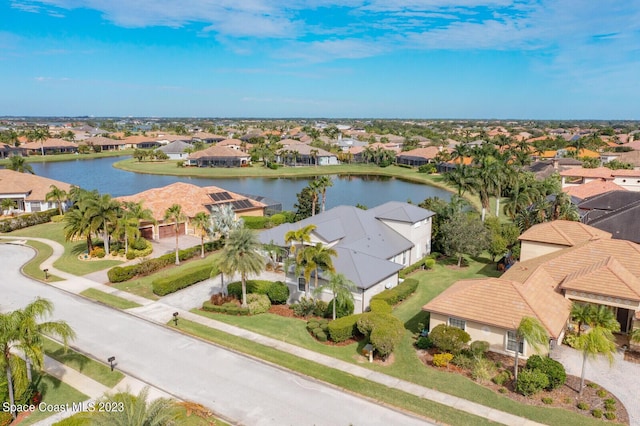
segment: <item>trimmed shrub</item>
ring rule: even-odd
[[[549,397],[542,397],[541,401],[545,404],[549,405],[553,403],[553,398]]]
[[[549,381],[546,374],[539,370],[530,370],[526,369],[519,373],[517,381],[515,385],[515,391],[525,396],[529,396],[541,391],[549,386]]]
[[[106,254],[105,249],[101,247],[95,247],[91,250],[90,255],[90,257],[104,258]]]
[[[603,389],[601,389],[596,392],[596,394],[597,396],[603,398],[607,395],[607,391]]]
[[[548,377],[549,385],[544,389],[551,390],[561,387],[566,381],[566,372],[564,366],[559,362],[548,357],[542,357],[538,355],[532,355],[527,361],[525,369],[532,370],[537,369],[545,374]]]
[[[117,283],[126,281],[132,279],[136,275],[135,270],[133,266],[123,267],[116,266],[107,271],[108,278],[111,283]]]
[[[149,241],[144,238],[138,238],[132,245],[128,253],[126,254],[132,253],[136,257],[145,257],[150,255],[153,251],[153,247],[150,241]]]
[[[505,394],[509,391],[506,388],[502,387],[503,388],[499,388],[498,391],[500,393]]]
[[[585,402],[580,402],[577,404],[577,408],[579,408],[581,410],[589,410],[590,406]]]
[[[426,336],[422,336],[417,339],[416,344],[416,348],[426,350],[431,348],[434,346],[431,340]]]
[[[323,317],[328,314],[327,313],[328,303],[319,299],[315,301],[315,306],[313,310],[313,315],[317,316],[318,317]]]
[[[220,306],[226,303],[232,302],[236,300],[234,297],[222,294],[223,293],[216,293],[211,296],[209,301],[213,304],[219,306]]]
[[[399,319],[392,315],[386,314],[388,315],[383,315],[384,322],[375,324],[375,325],[369,336],[370,342],[375,350],[384,358],[391,354],[397,345],[401,341],[404,334],[404,325]]]
[[[512,373],[508,370],[503,370],[503,371],[494,376],[492,380],[496,384],[501,386],[512,379]]]
[[[473,356],[478,357],[482,357],[488,351],[490,347],[490,343],[485,341],[473,341],[469,346],[469,350],[472,354]]]
[[[449,353],[443,353],[439,354],[435,354],[433,357],[433,365],[437,367],[447,367],[449,363],[453,358],[453,354]]]
[[[430,270],[434,268],[436,264],[436,260],[432,258],[427,258],[424,263],[426,269]]]
[[[445,352],[459,353],[463,348],[471,339],[470,335],[466,332],[456,327],[449,326],[445,324],[440,324],[433,329],[428,335],[436,347]]]
[[[57,209],[52,209],[42,212],[26,213],[0,221],[0,233],[8,233],[12,231],[44,223],[50,222],[52,217],[57,215],[58,211]]]
[[[404,281],[393,288],[385,290],[378,294],[373,296],[372,300],[383,300],[387,302],[391,307],[398,303],[404,300],[413,293],[417,289],[418,281],[414,279],[405,279]]]
[[[266,293],[270,300],[272,304],[285,304],[288,300],[290,293],[290,291],[287,285],[280,281],[276,281],[269,287]]]
[[[243,216],[244,227],[250,229],[258,230],[272,227],[272,225],[269,217],[255,216]]]
[[[317,340],[321,342],[325,342],[328,340],[327,335],[325,332],[320,329],[321,330],[314,334]]]
[[[379,313],[384,314],[390,314],[392,313],[392,309],[391,307],[386,301],[378,299],[374,299],[376,300],[371,300],[369,307],[371,312]]]
[[[229,314],[234,315],[249,315],[249,309],[240,307],[235,303],[226,303],[219,306],[215,305],[208,301],[203,303],[202,310],[212,312]]]
[[[354,310],[354,305],[351,300],[347,299],[344,305],[337,305],[336,310],[336,318],[341,318],[353,314]],[[332,299],[327,305],[325,309],[325,317],[332,317],[333,313],[333,306],[334,300]]]
[[[271,302],[267,296],[263,294],[252,294],[247,294],[247,304],[251,315],[255,315],[268,312],[271,306]]]
[[[592,416],[596,418],[602,418],[603,414],[602,410],[600,409],[596,409],[592,410]]]
[[[361,314],[355,314],[339,318],[328,323],[328,331],[332,341],[337,343],[348,340],[354,336],[357,331],[357,324],[359,317],[360,319]]]
[[[287,222],[287,219],[285,215],[281,213],[276,213],[278,214],[275,214],[270,217],[271,223],[275,226],[277,226]]]
[[[295,316],[300,317],[306,317],[312,315],[316,307],[316,301],[311,298],[307,299],[306,297],[302,297],[299,302],[290,306],[293,311]]]
[[[616,414],[613,412],[609,411],[603,414],[607,420],[615,420],[616,418]]]
[[[246,280],[246,288],[247,294],[253,293],[266,295],[269,289],[273,285],[274,281],[262,280]],[[227,285],[227,293],[235,297],[239,300],[242,298],[242,285],[241,281],[235,281]]]
[[[203,265],[196,268],[181,271],[181,274],[157,279],[152,282],[153,291],[155,295],[163,296],[174,292],[210,278],[212,271],[212,265]]]

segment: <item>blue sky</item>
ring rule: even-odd
[[[0,5],[0,115],[176,116],[181,117],[317,117],[559,119],[640,119],[640,5],[633,1],[555,0],[526,1],[436,0],[282,0],[4,0]]]

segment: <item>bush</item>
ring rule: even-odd
[[[220,306],[226,303],[232,302],[236,300],[233,296],[225,295],[221,293],[215,293],[217,294],[213,294],[210,298],[210,302],[215,305]]]
[[[249,309],[239,306],[234,302],[222,304],[221,306],[215,305],[208,301],[203,303],[202,310],[212,312],[223,313],[233,315],[249,315]]]
[[[433,269],[436,263],[436,260],[432,258],[427,258],[424,263],[425,264],[425,268],[429,270]]]
[[[545,404],[549,405],[553,403],[553,398],[549,397],[542,397],[541,401]]]
[[[287,219],[285,215],[281,213],[276,213],[278,214],[275,214],[270,217],[271,223],[275,226],[277,226],[287,222]]]
[[[503,388],[499,388],[498,391],[499,392],[503,394],[505,394],[509,391],[506,388],[502,387]]]
[[[302,297],[298,303],[291,305],[291,309],[293,310],[295,316],[300,317],[306,317],[311,315],[314,311],[316,307],[316,301],[311,298]]]
[[[244,227],[250,229],[258,230],[272,227],[271,221],[269,217],[257,216],[243,216]]]
[[[357,324],[359,317],[360,319],[361,314],[355,314],[339,318],[328,323],[328,331],[332,341],[337,343],[348,340],[354,336],[357,331]]]
[[[166,277],[157,279],[152,282],[153,291],[155,295],[163,296],[177,291],[199,282],[209,279],[212,273],[212,265],[203,265],[198,267],[184,270],[179,275]]]
[[[271,306],[271,303],[267,295],[262,294],[252,294],[247,294],[247,304],[251,315],[255,315],[268,312]]]
[[[610,411],[614,411],[615,409],[616,400],[612,398],[611,398],[604,400],[604,406],[605,410]]]
[[[126,259],[128,260],[132,260],[135,259],[136,256],[135,255],[133,252],[134,251],[128,251],[126,255]]]
[[[336,310],[336,318],[341,318],[353,314],[354,310],[354,303],[350,300],[348,298],[343,306],[337,305]],[[334,300],[332,299],[327,305],[325,311],[325,316],[332,317],[333,313],[333,306]]]
[[[246,280],[246,290],[247,294],[251,293],[264,294],[266,295],[269,289],[273,285],[274,281],[262,280]],[[242,285],[241,281],[235,281],[227,285],[227,293],[235,297],[239,300],[242,298]]]
[[[373,299],[375,300],[371,300],[369,307],[371,312],[379,313],[384,314],[390,314],[392,313],[392,309],[391,307],[386,301],[378,299]]]
[[[585,402],[580,402],[577,404],[577,408],[579,408],[581,410],[589,410],[590,406]]]
[[[93,248],[90,253],[89,252],[90,257],[104,258],[106,254],[104,248],[100,247],[93,247]]]
[[[473,365],[471,373],[473,379],[481,383],[488,382],[495,373],[495,364],[489,359],[484,358],[476,361]]]
[[[383,300],[387,302],[391,307],[398,303],[404,300],[413,293],[417,289],[418,281],[414,279],[405,279],[404,281],[393,288],[385,290],[378,294],[373,296],[372,300]]]
[[[607,391],[603,389],[601,389],[596,392],[596,394],[597,396],[603,398],[607,395]]]
[[[605,418],[608,420],[615,420],[616,418],[616,414],[613,412],[607,411],[609,412],[604,413]]]
[[[422,268],[425,265],[424,260],[427,258],[423,258],[411,265],[399,271],[398,276],[403,279],[410,274],[415,271]]]
[[[560,363],[548,357],[542,357],[538,355],[532,355],[527,361],[525,369],[532,370],[536,369],[544,373],[548,377],[549,385],[544,389],[551,390],[561,387],[566,381],[566,372],[564,366]]]
[[[449,353],[443,353],[441,354],[435,354],[433,357],[433,365],[437,367],[446,367],[453,358],[453,354]]]
[[[525,396],[529,396],[541,391],[549,386],[549,381],[545,373],[539,370],[530,370],[526,369],[519,373],[515,387],[515,391]]]
[[[508,370],[503,370],[503,371],[494,376],[492,380],[494,383],[501,386],[506,383],[512,379],[512,373]]]
[[[0,221],[0,233],[8,233],[20,229],[44,223],[50,222],[52,217],[57,215],[58,211],[57,209],[51,209],[46,211],[23,214]]]
[[[459,367],[467,370],[471,370],[475,364],[474,359],[465,353],[460,353],[455,355],[451,362],[455,365]]]
[[[319,327],[319,324],[316,319],[312,319],[312,320],[307,321],[307,327],[306,325],[307,330],[311,331],[314,329]]]
[[[280,281],[276,281],[269,287],[266,293],[270,300],[272,304],[285,304],[288,300],[290,293],[290,291],[287,285]]]
[[[404,325],[399,319],[394,316],[388,314],[382,316],[385,318],[383,322],[376,324],[370,334],[369,339],[374,349],[384,358],[391,354],[397,345],[401,341],[404,334]]]
[[[456,327],[449,326],[445,324],[440,324],[433,329],[428,335],[436,347],[445,352],[459,353],[463,348],[471,339],[470,335],[466,332]]]
[[[431,348],[434,346],[430,338],[426,336],[422,336],[417,339],[416,344],[416,348],[426,350]]]
[[[149,241],[144,238],[138,238],[132,245],[129,250],[128,254],[132,253],[135,258],[139,258],[149,256],[153,251],[153,247],[150,241]]]
[[[121,267],[117,266],[112,268],[107,272],[108,278],[111,283],[117,283],[126,281],[132,279],[136,275],[134,265],[126,267]]]
[[[315,301],[315,306],[313,310],[313,315],[317,316],[318,317],[323,317],[327,314],[328,310],[328,306],[327,302],[318,299],[318,300]]]
[[[424,164],[426,165],[419,166],[418,171],[420,173],[434,174],[437,170],[436,166],[433,164]]]
[[[600,409],[596,409],[592,410],[592,416],[596,418],[602,418],[603,414],[602,410]]]
[[[490,343],[485,341],[474,341],[470,344],[469,349],[470,353],[471,352],[474,357],[482,357],[488,351],[490,347]]]
[[[325,332],[320,329],[319,330],[319,331],[315,333],[314,334],[314,335],[318,341],[322,342],[326,342],[328,340],[327,335]]]

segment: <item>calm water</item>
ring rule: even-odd
[[[309,178],[236,178],[222,179],[196,178],[132,173],[114,168],[112,164],[123,159],[118,157],[100,159],[45,163],[31,163],[35,174],[76,185],[89,190],[97,189],[100,193],[108,193],[115,197],[134,194],[152,188],[165,186],[175,182],[186,182],[201,186],[218,186],[234,192],[261,195],[282,203],[284,209],[293,209],[297,193],[308,184]],[[384,177],[366,176],[332,176],[333,184],[327,191],[327,208],[343,205],[354,205],[358,203],[371,207],[378,205],[390,200],[399,201],[411,200],[417,203],[428,197],[435,196],[449,200],[451,193],[438,188]]]

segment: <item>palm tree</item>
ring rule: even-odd
[[[578,326],[578,337],[582,334],[583,325],[588,324],[590,320],[591,316],[592,309],[592,305],[584,303],[580,303],[574,302],[571,308],[571,316],[572,320],[576,322]]]
[[[586,362],[588,358],[595,358],[599,355],[605,355],[611,364],[612,364],[614,360],[613,354],[616,352],[616,348],[612,331],[603,327],[598,326],[591,329],[586,333],[582,334],[577,340],[575,347],[583,352],[583,359],[579,394],[581,397],[584,386],[584,382],[586,367]]]
[[[56,201],[57,207],[58,205],[59,215],[63,215],[63,207],[62,209],[63,201],[67,200],[68,195],[66,191],[57,187],[56,185],[50,185],[50,191],[45,196],[46,201],[52,200]]]
[[[173,205],[166,209],[164,214],[164,218],[165,222],[173,222],[176,242],[175,249],[175,264],[179,266],[179,238],[180,222],[183,222],[187,219],[182,210],[181,206],[177,204],[173,204]]]
[[[61,338],[66,349],[68,341],[75,338],[75,333],[65,321],[53,321],[39,322],[44,318],[53,314],[53,304],[46,299],[38,298],[22,309],[0,315],[0,348],[2,355],[0,362],[6,373],[9,398],[12,405],[14,404],[14,378],[21,386],[24,382],[24,377],[31,382],[30,362],[40,369],[44,364],[44,358],[42,334],[52,335]],[[12,353],[13,347],[24,354],[27,361],[26,369],[23,369],[22,364]]]
[[[620,326],[612,309],[604,305],[591,305],[591,310],[589,318],[588,323],[591,327],[595,328],[599,327],[604,328],[612,332],[620,332]]]
[[[212,207],[210,216],[211,222],[210,226],[211,226],[210,232],[213,234],[218,234],[222,237],[227,238],[230,232],[236,229],[242,228],[243,224],[242,220],[236,218],[235,212],[230,204],[226,204],[222,205],[217,205]]]
[[[537,318],[524,316],[521,320],[515,332],[516,347],[515,348],[514,381],[517,382],[518,374],[518,364],[520,351],[520,347],[526,340],[535,352],[540,352],[543,347],[548,344],[549,338],[547,331]]]
[[[42,127],[38,127],[33,129],[32,129],[28,136],[29,139],[41,143],[41,155],[44,156],[45,154],[43,142],[49,138],[50,134],[48,128]]]
[[[7,169],[15,171],[22,173],[26,173],[35,174],[35,173],[31,165],[27,163],[24,157],[18,155],[14,155],[9,158],[9,163],[6,167]]]
[[[312,204],[311,215],[315,217],[315,213],[317,202],[319,197],[318,193],[319,187],[318,181],[316,180],[311,180],[313,181],[309,182],[308,187],[311,193],[311,200]]]
[[[327,176],[323,176],[316,178],[317,184],[317,188],[321,195],[321,211],[324,212],[326,204],[326,192],[327,188],[333,186],[333,181]]]
[[[87,249],[87,253],[91,252],[93,248],[93,244],[92,239],[93,233],[97,231],[93,222],[90,210],[90,204],[85,199],[90,193],[84,190],[74,191],[73,195],[77,200],[72,209],[66,212],[64,219],[65,224],[64,228],[66,241],[70,241],[80,237],[86,238]]]
[[[103,235],[103,241],[106,255],[110,255],[110,241],[111,227],[115,224],[120,206],[119,202],[112,199],[109,194],[105,194],[101,195],[97,194],[95,197],[91,197],[86,200],[88,204],[87,214],[91,217],[91,221],[94,228],[97,232],[102,231]]]
[[[229,235],[225,245],[218,260],[218,266],[220,270],[228,275],[232,275],[238,272],[241,276],[242,290],[242,306],[247,307],[246,296],[246,281],[249,274],[258,274],[264,270],[265,266],[265,260],[259,251],[261,246],[256,234],[252,230],[244,228],[240,228],[232,231]]]
[[[309,293],[309,284],[311,272],[314,272],[314,288],[318,288],[319,270],[326,270],[332,272],[336,271],[333,265],[332,257],[337,256],[336,250],[332,248],[329,248],[321,243],[317,243],[313,246],[307,246],[297,254],[296,259],[299,268],[304,268],[305,284],[305,292],[308,297]]]
[[[316,225],[311,224],[297,230],[288,231],[285,235],[285,243],[291,243],[291,253],[295,253],[298,248],[302,248],[305,242],[310,243],[311,241],[310,235],[312,231],[316,229]],[[299,243],[298,247],[293,243]]]
[[[125,426],[141,426],[174,425],[179,415],[178,406],[176,400],[165,398],[160,398],[149,402],[148,397],[149,387],[144,387],[137,396],[127,391],[105,396],[104,400],[109,403],[122,404],[124,409],[111,412],[100,412],[91,418],[91,424],[99,426],[110,426],[114,425]]]
[[[204,238],[209,235],[209,230],[211,219],[209,215],[204,212],[198,212],[194,217],[191,222],[194,227],[198,232],[201,239],[201,258],[204,258],[205,253],[204,248]]]
[[[9,199],[10,198],[5,198],[1,200],[0,207],[2,210],[2,214],[5,214],[6,211],[8,215],[14,207],[15,208],[16,204],[15,200]]]
[[[458,195],[461,196],[467,191],[470,191],[474,189],[475,175],[472,169],[468,166],[463,165],[459,164],[452,170],[444,174],[444,177],[446,182],[455,186],[458,188]]]
[[[125,245],[125,256],[128,252],[128,241],[130,240],[135,241],[140,235],[140,228],[139,230],[140,221],[145,221],[156,222],[153,216],[153,212],[149,209],[144,208],[141,202],[124,202],[120,211],[121,218],[120,229],[124,235]]]
[[[342,307],[349,301],[353,302],[354,299],[353,292],[356,288],[355,284],[344,275],[340,273],[331,273],[327,284],[316,288],[314,292],[317,295],[321,294],[325,289],[331,292],[333,296],[333,314],[332,318],[336,320],[336,306],[338,305]]]

